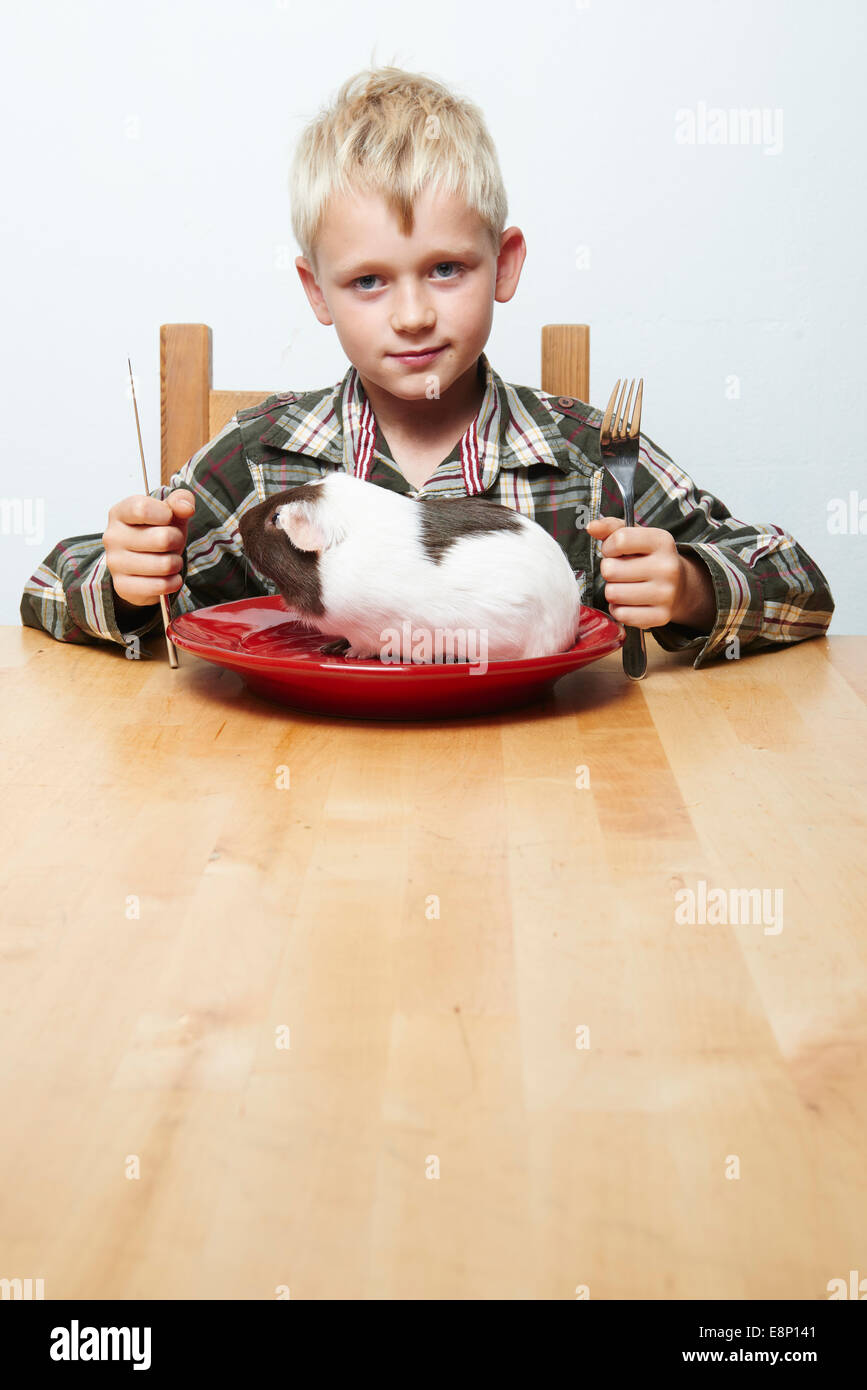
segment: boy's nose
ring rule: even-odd
[[[391,319],[391,326],[397,335],[402,332],[416,332],[432,328],[435,322],[435,315],[431,307],[426,303],[422,292],[415,289],[407,289],[398,292],[395,306]]]

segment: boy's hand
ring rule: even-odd
[[[643,526],[628,527],[621,517],[601,517],[590,522],[586,529],[592,537],[603,541],[600,574],[607,581],[604,592],[612,617],[627,626],[649,629],[675,622],[708,633],[716,620],[716,601],[710,573],[702,561],[679,555],[672,534],[662,529]]]
[[[182,555],[186,542],[187,525],[195,510],[195,496],[189,489],[175,489],[164,502],[144,494],[129,496],[110,509],[108,524],[102,538],[114,590],[121,600],[132,607],[144,607],[156,603],[161,595],[177,591],[181,586]]]

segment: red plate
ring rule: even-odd
[[[275,595],[240,600],[179,615],[169,623],[168,633],[176,645],[221,667],[238,672],[252,691],[301,710],[349,717],[408,719],[492,713],[521,706],[542,697],[562,676],[594,661],[623,645],[626,629],[601,611],[581,605],[579,639],[568,651],[546,657],[490,662],[482,673],[472,663],[392,664],[321,654],[318,649],[328,639],[287,618],[282,597]]]

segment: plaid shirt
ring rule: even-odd
[[[181,486],[196,495],[196,509],[188,524],[180,590],[168,597],[172,615],[245,597],[277,593],[275,584],[256,571],[241,549],[239,521],[246,511],[268,496],[342,468],[374,484],[414,497],[482,495],[530,516],[553,536],[568,558],[586,604],[608,613],[600,567],[601,543],[587,535],[586,524],[601,515],[624,516],[622,497],[604,470],[599,440],[602,412],[579,401],[503,382],[482,352],[478,365],[486,389],[478,415],[449,455],[419,490],[408,483],[395,463],[354,366],[336,386],[301,393],[274,394],[252,409],[241,411],[151,496],[162,499]],[[733,518],[721,500],[702,490],[649,438],[643,434],[635,483],[635,524],[668,530],[680,554],[698,557],[711,572],[717,615],[710,632],[699,633],[674,622],[649,630],[667,652],[699,644],[694,667],[732,651],[776,647],[825,633],[835,607],[825,575],[792,536],[775,525],[750,525]],[[112,584],[100,535],[83,535],[59,542],[27,582],[20,607],[22,622],[70,643],[119,642],[162,629],[159,604],[142,609],[142,625],[122,633],[115,619]]]

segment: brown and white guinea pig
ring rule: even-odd
[[[342,638],[320,649],[354,658],[380,657],[386,634],[409,622],[414,630],[459,629],[485,633],[489,661],[543,656],[568,650],[577,638],[581,590],[563,550],[542,526],[517,511],[482,498],[411,498],[338,470],[320,479],[273,495],[245,512],[239,524],[243,549],[257,570],[274,582],[292,617],[326,636]]]

